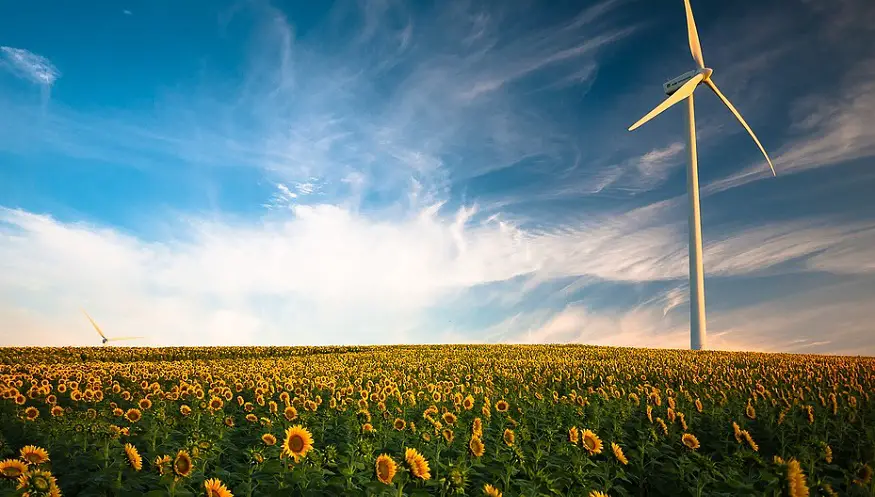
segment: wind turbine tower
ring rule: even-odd
[[[703,256],[698,176],[697,151],[693,93],[701,83],[708,86],[721,100],[746,130],[764,155],[773,175],[775,171],[772,162],[759,140],[737,110],[718,88],[712,79],[713,69],[705,67],[701,48],[689,0],[684,0],[690,49],[697,68],[670,80],[663,85],[667,98],[628,129],[632,131],[680,101],[686,100],[685,118],[688,159],[687,180],[689,203],[689,256],[691,349],[700,350],[706,347],[706,325]]]

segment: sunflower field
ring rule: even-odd
[[[636,349],[565,345],[448,345],[440,346],[181,348],[0,348],[0,495],[7,496],[354,496],[485,495],[492,496],[618,496],[823,495],[874,496],[875,431],[875,358]]]

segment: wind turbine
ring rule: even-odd
[[[706,326],[701,224],[699,194],[694,106],[693,93],[700,84],[704,84],[711,89],[734,115],[749,134],[765,157],[773,175],[776,175],[773,165],[763,146],[737,110],[718,88],[712,78],[713,69],[705,67],[701,48],[689,0],[684,0],[690,49],[697,68],[670,80],[663,85],[667,98],[628,129],[632,131],[680,101],[686,99],[687,105],[685,114],[688,157],[687,180],[689,203],[689,254],[691,349],[700,350],[706,346]]]
[[[82,311],[90,322],[99,335],[102,337],[102,344],[105,345],[111,341],[121,341],[125,340],[140,339],[144,337],[121,337],[107,338],[99,327],[96,323],[84,309]]]

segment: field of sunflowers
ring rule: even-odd
[[[404,495],[572,496],[875,495],[872,473],[875,456],[875,358],[630,349],[570,345],[451,345],[443,346],[184,348],[0,348],[0,496],[271,496]]]

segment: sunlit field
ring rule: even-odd
[[[570,346],[445,346],[245,348],[0,348],[0,495],[136,496],[451,495],[711,496],[716,495],[875,495],[871,472],[875,458],[875,360],[867,358],[740,353],[641,350]]]

